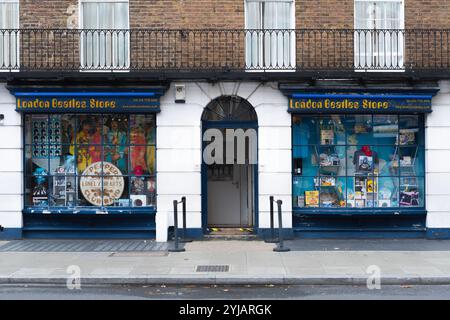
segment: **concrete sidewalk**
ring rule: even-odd
[[[58,283],[65,284],[69,275],[67,267],[74,265],[81,269],[81,284],[224,284],[365,284],[369,275],[367,271],[368,267],[374,265],[380,268],[382,284],[450,284],[450,241],[424,240],[298,240],[285,242],[292,251],[281,253],[273,252],[274,244],[268,244],[261,241],[196,241],[185,245],[186,252],[178,253],[170,253],[164,250],[153,251],[89,252],[0,252],[0,283]],[[229,265],[229,272],[196,272],[199,265]]]

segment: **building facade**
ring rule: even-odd
[[[174,224],[174,201],[186,197],[186,225],[189,236],[201,238],[213,227],[248,228],[263,238],[269,235],[271,223],[271,196],[282,201],[282,228],[288,237],[409,237],[450,238],[450,168],[446,166],[450,155],[450,39],[449,3],[439,1],[405,0],[348,0],[342,1],[260,0],[188,1],[88,0],[37,1],[0,0],[0,212],[1,238],[83,237],[118,237],[153,238],[167,242]]]

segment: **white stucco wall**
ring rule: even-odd
[[[22,145],[21,115],[15,111],[15,99],[6,88],[3,82],[0,86],[0,114],[4,114],[4,119],[0,125],[0,224],[5,228],[22,228],[23,192]]]
[[[261,84],[257,82],[227,82],[214,84],[203,82],[186,82],[186,103],[179,104],[174,102],[174,83],[161,100],[161,112],[157,117],[157,209],[157,241],[167,241],[167,231],[169,226],[173,225],[173,200],[186,196],[188,213],[187,228],[201,228],[201,117],[204,107],[213,99],[223,95],[236,94],[248,100],[256,110],[258,117],[258,132],[259,228],[269,228],[269,196],[273,195],[283,201],[284,227],[288,228],[292,226],[291,175],[291,119],[287,109],[287,98],[281,94],[275,83]],[[433,100],[433,112],[426,117],[426,180],[427,228],[450,228],[450,125],[450,81],[440,81],[440,91]],[[15,100],[3,83],[0,87],[0,113],[5,116],[0,128],[0,224],[6,228],[22,228],[23,187],[21,116],[15,110]]]
[[[255,109],[258,115],[259,135],[258,141],[259,179],[259,228],[269,228],[269,196],[273,195],[283,201],[283,225],[288,228],[292,226],[291,183],[291,146],[290,115],[286,112],[287,106],[287,98],[283,96],[274,83],[270,83],[263,85],[257,82],[225,82],[213,84],[204,82],[186,82],[186,102],[181,104],[175,103],[174,88],[174,83],[161,100],[161,111],[157,119],[157,205],[158,209],[157,218],[157,241],[167,241],[167,228],[173,225],[173,200],[180,199],[184,194],[187,198],[187,228],[201,228],[201,117],[203,110],[210,101],[222,95],[237,95],[249,101]],[[181,213],[179,221],[181,228]]]
[[[427,228],[450,228],[450,81],[440,81],[440,91],[433,99],[432,113],[427,116],[426,121],[426,202],[428,214],[427,215]]]

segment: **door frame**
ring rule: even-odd
[[[254,174],[253,185],[254,200],[253,209],[253,233],[257,234],[259,218],[259,209],[258,202],[259,204],[258,182],[259,178],[258,173],[258,154],[259,146],[258,121],[207,121],[203,120],[201,130],[201,160],[202,158],[201,167],[201,209],[202,229],[204,234],[208,233],[207,229],[208,213],[207,171],[208,165],[204,162],[203,155],[203,151],[206,143],[203,140],[203,136],[206,129],[215,128],[219,129],[223,128],[234,129],[255,129],[257,136],[257,159],[256,164],[253,165],[253,176]]]

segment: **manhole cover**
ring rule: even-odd
[[[228,272],[229,270],[229,265],[200,265],[196,267],[196,272]]]

